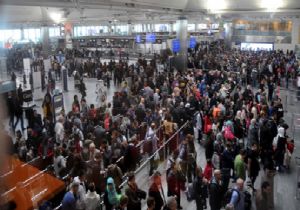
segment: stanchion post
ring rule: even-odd
[[[294,105],[293,96],[293,92],[295,91],[291,90],[290,95],[290,104],[293,105]]]
[[[285,97],[285,106],[284,107],[286,113],[287,111],[288,102],[287,104],[288,97],[286,92]]]

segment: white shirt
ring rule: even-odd
[[[100,202],[100,198],[99,194],[95,193],[97,192],[92,192],[88,191],[85,197],[85,202],[86,206],[85,210],[94,210],[99,206]]]
[[[82,210],[80,209],[85,209],[86,188],[85,187],[84,183],[80,181],[79,177],[75,177],[74,180],[74,182],[76,182],[80,183],[78,190],[78,199],[76,203],[76,209]]]
[[[62,143],[62,142],[64,138],[65,133],[64,131],[64,127],[62,123],[61,122],[57,122],[55,125],[55,126],[56,142],[58,143]]]

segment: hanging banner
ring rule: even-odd
[[[73,33],[73,25],[70,23],[65,23],[64,27],[65,31],[65,38],[66,48],[68,49],[72,49],[73,47],[72,39]]]

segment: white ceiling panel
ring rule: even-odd
[[[63,17],[63,21],[70,21],[76,23],[84,20],[85,22],[92,21],[105,22],[117,19],[124,22],[128,21],[145,22],[168,22],[175,21],[178,17],[183,15],[193,22],[203,19],[209,15],[213,20],[215,17],[220,18],[219,14],[221,14],[221,18],[226,19],[240,18],[281,17],[291,18],[300,15],[300,0],[209,0],[0,0],[0,25],[15,23],[40,22],[44,24],[54,22],[51,18],[51,14],[58,13]],[[275,11],[267,11],[266,6],[261,6],[263,1],[268,1],[271,8],[277,2],[282,3],[280,7]]]

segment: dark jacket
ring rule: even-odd
[[[202,177],[196,176],[193,182],[193,187],[196,198],[195,196],[196,201],[198,199],[206,199],[207,197],[207,187],[203,182]]]
[[[137,186],[133,186],[127,185],[130,186],[126,189],[125,193],[128,198],[128,202],[127,207],[128,210],[141,210],[141,200],[138,193],[139,189],[138,190]]]
[[[150,187],[149,191],[148,193],[149,197],[153,197],[155,201],[155,206],[154,210],[161,210],[162,206],[163,208],[164,203],[163,199],[159,190],[157,186],[153,183]]]
[[[210,205],[212,210],[217,210],[221,208],[222,206],[223,193],[223,189],[221,185],[217,183],[217,181],[213,178],[209,186],[209,203]]]

